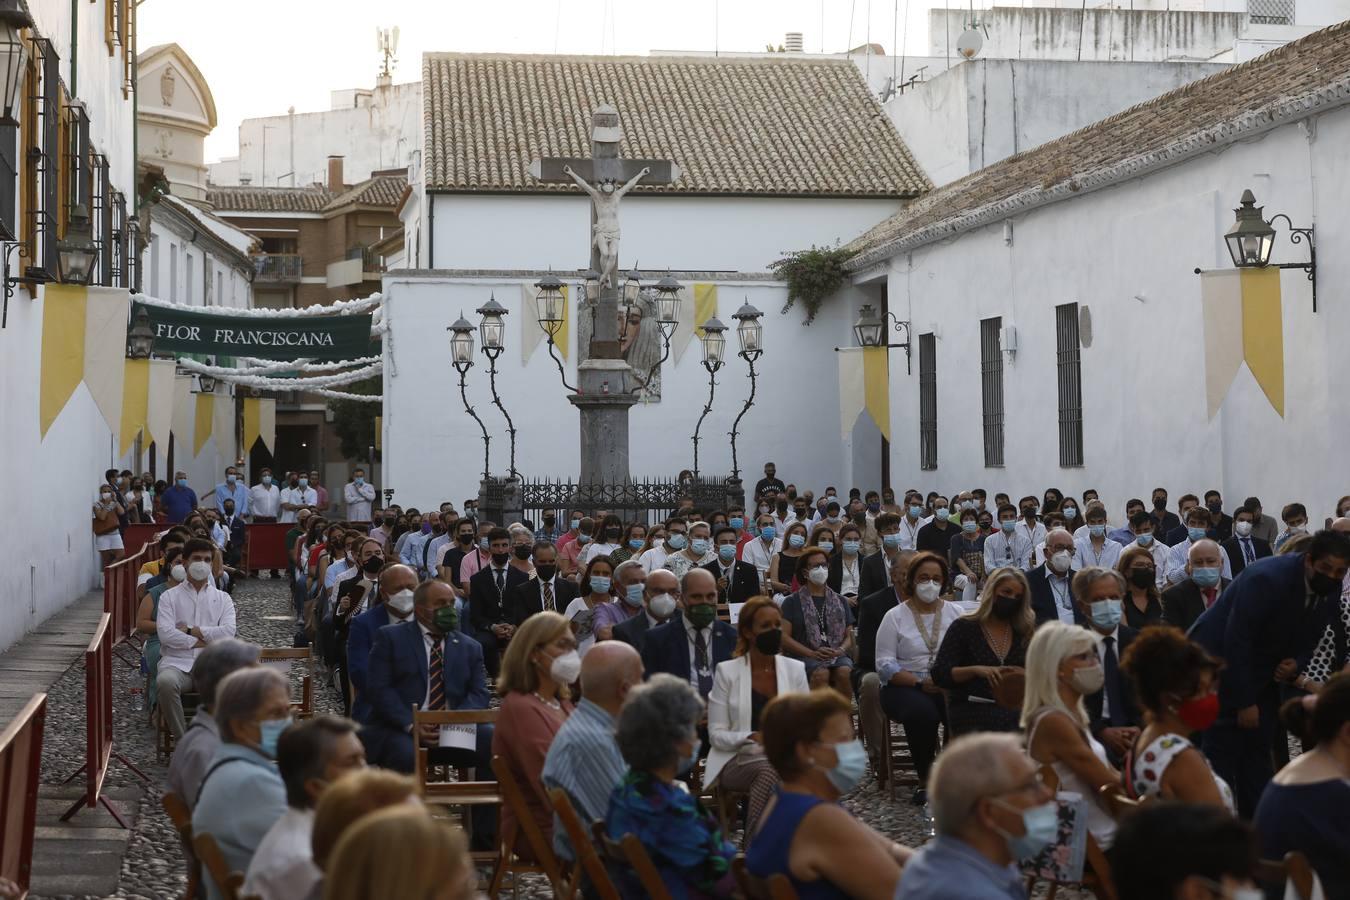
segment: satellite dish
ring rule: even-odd
[[[971,59],[978,55],[983,45],[983,38],[979,30],[972,28],[968,28],[959,36],[956,46],[961,56],[967,59]]]

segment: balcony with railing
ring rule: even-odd
[[[254,254],[252,258],[255,270],[255,282],[260,283],[289,284],[300,283],[303,271],[303,260],[299,254],[279,253]]]
[[[1248,10],[1249,22],[1256,24],[1290,25],[1294,23],[1295,11],[1295,0],[1248,0]]]

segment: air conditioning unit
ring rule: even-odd
[[[1018,350],[1018,333],[1015,325],[1005,325],[1002,330],[1002,349],[1011,356],[1015,355]]]

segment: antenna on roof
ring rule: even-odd
[[[381,67],[379,73],[380,82],[387,83],[391,78],[392,72],[397,62],[396,54],[399,37],[399,27],[395,26],[391,29],[377,27],[377,51],[382,57]]]

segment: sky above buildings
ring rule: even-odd
[[[143,0],[139,8],[139,47],[176,42],[193,58],[210,85],[217,106],[218,126],[205,142],[208,162],[236,154],[239,121],[253,117],[329,109],[330,90],[373,87],[380,61],[376,39],[377,27],[400,27],[395,82],[419,81],[421,54],[434,51],[602,54],[644,54],[653,50],[762,51],[766,43],[780,44],[788,31],[802,31],[806,52],[840,52],[870,40],[890,51],[903,44],[912,55],[927,47],[927,13],[929,0],[643,0],[233,0],[206,13],[199,0]]]

